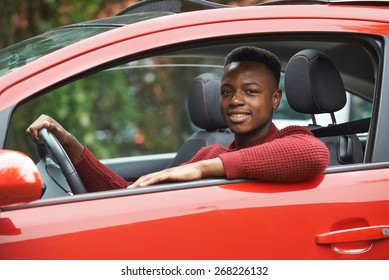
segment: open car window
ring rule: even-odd
[[[225,56],[236,44],[219,45],[214,46],[190,48],[131,61],[76,80],[18,106],[13,114],[6,142],[6,148],[20,150],[38,160],[34,146],[27,137],[20,137],[20,132],[25,130],[40,114],[48,114],[58,121],[101,159],[169,153],[175,153],[184,142],[197,128],[190,122],[187,111],[187,95],[191,81],[201,73],[212,72],[221,75]],[[347,105],[340,111],[335,113],[338,123],[370,117],[372,110],[372,103],[368,98],[357,95],[350,91],[347,95]],[[295,112],[289,107],[284,93],[279,109],[275,111],[273,119],[277,127],[281,128],[290,125],[307,125],[311,123],[311,116]],[[273,43],[265,42],[247,42],[271,50],[286,61],[284,50],[277,50],[287,43],[278,41]],[[329,50],[341,50],[358,47],[352,44],[327,43],[322,45]],[[298,50],[310,47],[317,47],[318,42],[293,42],[289,44]],[[315,117],[320,125],[325,126],[331,123],[330,115],[324,114]],[[280,86],[285,93],[282,73]],[[366,88],[374,88],[374,84]],[[295,54],[292,49],[290,55]],[[370,98],[374,94],[370,92]]]
[[[175,152],[182,144],[197,128],[190,123],[187,112],[187,96],[190,84],[195,77],[205,72],[210,72],[221,75],[223,59],[219,58],[212,58],[202,59],[187,57],[180,57],[158,56],[131,62],[102,71],[98,73],[70,83],[20,106],[15,112],[13,116],[6,144],[8,148],[21,150],[30,155],[35,155],[34,146],[26,137],[19,137],[21,131],[25,130],[31,122],[43,113],[51,116],[71,132],[95,153],[100,159]]]

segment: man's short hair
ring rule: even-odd
[[[224,67],[233,62],[251,61],[261,63],[268,67],[274,77],[277,86],[279,85],[280,77],[281,65],[279,60],[277,56],[271,52],[264,49],[252,46],[244,46],[233,49],[226,57]]]

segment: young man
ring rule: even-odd
[[[221,92],[220,107],[224,120],[234,135],[234,140],[227,148],[220,145],[211,145],[203,148],[188,162],[180,166],[167,169],[140,177],[136,182],[128,182],[99,162],[86,147],[80,144],[77,140],[52,118],[44,115],[40,116],[27,130],[33,140],[39,143],[38,132],[44,126],[55,135],[64,148],[88,191],[98,191],[122,188],[134,188],[146,186],[165,181],[183,181],[214,177],[222,177],[230,179],[243,178],[261,179],[272,182],[297,182],[311,179],[321,174],[327,166],[329,161],[329,153],[327,148],[321,141],[314,137],[310,131],[303,127],[293,125],[279,131],[272,122],[273,111],[278,108],[282,94],[279,88],[280,70],[280,62],[275,55],[265,50],[253,47],[241,47],[234,50],[226,57],[223,74],[221,78]]]

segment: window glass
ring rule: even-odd
[[[12,46],[6,48],[0,51],[0,76],[4,75],[9,72],[15,69],[31,62],[43,56],[82,40],[124,25],[135,23],[145,20],[168,15],[172,13],[164,12],[145,12],[147,13],[142,13],[118,16],[90,21],[61,27],[50,30],[42,34],[18,43]]]

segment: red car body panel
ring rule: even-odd
[[[2,213],[2,219],[10,219],[15,228],[8,228],[10,235],[3,235],[0,241],[0,258],[43,259],[261,259],[384,259],[388,257],[389,239],[355,241],[321,245],[315,242],[315,235],[340,230],[349,230],[354,228],[379,226],[384,221],[389,224],[387,212],[389,205],[389,194],[384,198],[381,194],[385,192],[389,170],[384,169],[371,171],[329,174],[316,180],[297,185],[258,183],[246,183],[199,188],[186,190],[101,199],[24,209]]]
[[[121,197],[79,195],[83,199],[69,198],[65,201],[52,199],[50,203],[31,203],[29,207],[0,212],[0,259],[277,259],[389,259],[389,240],[386,235],[379,236],[377,228],[382,231],[389,226],[389,195],[388,189],[389,168],[325,174],[314,181],[296,184],[276,184],[251,182],[131,195],[131,190],[126,190]],[[235,9],[225,9],[153,19],[147,23],[141,22],[128,27],[122,27],[80,42],[35,61],[0,78],[0,110],[17,103],[51,85],[96,66],[128,55],[130,50],[132,55],[178,43],[220,37],[241,36],[247,34],[265,34],[307,32],[328,32],[382,35],[389,35],[389,8],[354,8],[338,6],[309,5],[303,6],[291,6],[281,9],[277,6],[241,8],[238,14]],[[337,237],[332,239],[333,231]]]

